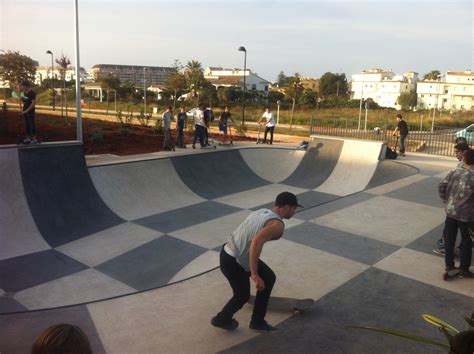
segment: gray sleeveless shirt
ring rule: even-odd
[[[237,262],[246,270],[250,270],[249,258],[250,254],[250,245],[255,235],[257,235],[264,227],[267,221],[274,219],[282,221],[278,214],[268,209],[260,209],[251,213],[228,238],[228,242],[224,248],[225,252],[236,258]]]

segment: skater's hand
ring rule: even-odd
[[[265,285],[263,279],[259,277],[260,276],[256,274],[254,275],[255,274],[251,275],[252,280],[255,282],[256,287],[257,291],[263,291],[265,289]]]

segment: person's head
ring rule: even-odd
[[[86,335],[79,327],[68,324],[58,324],[50,327],[43,331],[36,339],[32,348],[32,354],[61,354],[65,353],[70,354],[92,354],[92,350],[90,344]]]
[[[180,107],[180,112],[185,112],[185,107],[183,106]]]
[[[270,108],[268,107],[266,107],[266,112],[270,112]]]
[[[27,90],[32,87],[31,86],[31,85],[29,81],[25,80],[21,82],[20,86],[22,90]]]
[[[463,158],[464,152],[470,149],[468,144],[466,143],[457,143],[454,148],[456,157],[460,162]]]
[[[204,110],[205,109],[205,105],[201,103],[201,104],[198,105],[198,107],[200,110]]]
[[[277,195],[274,208],[281,217],[285,219],[290,219],[295,213],[297,207],[304,207],[298,203],[297,198],[292,192],[285,191]]]
[[[167,109],[168,112],[171,112],[172,110],[172,106],[168,106]]]
[[[464,143],[468,144],[467,143],[467,141],[465,137],[457,137],[455,140],[455,144]]]
[[[401,114],[397,114],[396,117],[397,121],[398,121],[402,120],[402,115]]]
[[[224,109],[225,112],[228,112],[229,111],[229,107],[227,106],[225,106]]]
[[[474,150],[470,149],[464,152],[464,160],[463,158],[465,168],[468,167],[470,167],[474,165]]]

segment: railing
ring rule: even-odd
[[[363,125],[360,128],[358,120],[340,119],[312,119],[310,126],[310,134],[342,137],[355,139],[381,141],[386,142],[388,146],[393,147],[397,144],[397,137],[392,135],[396,125],[387,123],[367,123],[367,128],[365,131]],[[405,143],[406,151],[448,156],[454,156],[455,133],[462,128],[457,128],[434,126],[432,131],[430,126],[424,129],[419,126],[409,125],[409,134]]]

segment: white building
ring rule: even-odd
[[[364,100],[370,98],[380,106],[385,107],[394,108],[400,111],[401,107],[397,102],[399,96],[403,93],[415,92],[416,88],[416,82],[418,78],[418,74],[415,72],[409,72],[402,75],[396,75],[391,71],[387,71],[380,69],[363,70],[362,73],[352,75],[351,88],[351,99],[359,99],[362,97]]]
[[[235,68],[231,69],[227,69],[220,67],[209,67],[204,70],[204,78],[208,80],[216,87],[229,87],[233,86],[238,87],[243,87],[243,82],[244,70]],[[258,76],[258,74],[253,72],[249,69],[245,69],[245,86],[247,91],[258,91],[268,93],[270,82]]]
[[[44,79],[51,78],[52,76],[56,79],[61,79],[61,74],[62,68],[58,66],[54,66],[53,71],[51,66],[37,66],[36,68],[35,79],[34,83],[37,85],[41,85],[41,84]],[[68,81],[75,80],[76,75],[75,71],[75,67],[68,67],[65,72],[65,80]],[[80,70],[80,82],[88,82],[88,75],[85,69],[81,67]]]
[[[434,108],[453,111],[460,110],[472,110],[474,107],[474,72],[470,71],[460,72],[448,71],[443,81],[441,76],[436,80],[427,80],[418,82],[417,89],[417,107],[420,109],[430,109]]]

